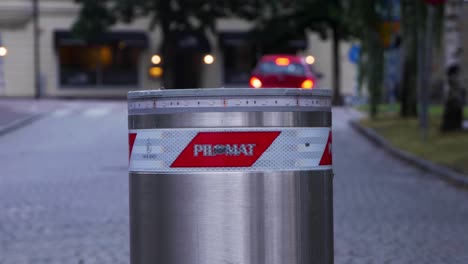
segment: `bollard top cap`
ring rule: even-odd
[[[150,90],[132,91],[128,92],[128,99],[160,98],[171,97],[171,98],[178,97],[204,97],[245,96],[308,96],[331,97],[332,93],[330,89],[316,89],[306,90],[298,88],[275,88],[261,89],[239,88],[211,88],[209,89],[179,89],[157,90]]]

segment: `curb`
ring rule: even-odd
[[[468,176],[466,176],[453,170],[418,157],[405,151],[403,151],[391,145],[388,141],[378,134],[372,129],[365,127],[360,124],[355,120],[348,121],[352,128],[364,136],[369,140],[376,145],[381,147],[393,156],[402,160],[425,171],[430,172],[436,175],[440,178],[449,182],[468,187]]]
[[[29,124],[30,124],[38,119],[43,115],[41,114],[32,114],[32,115],[16,120],[5,125],[0,126],[0,136],[2,136],[17,129],[21,128]]]

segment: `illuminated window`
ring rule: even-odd
[[[129,47],[119,48],[118,46],[104,45],[102,46],[63,46],[59,48],[60,85],[65,86],[93,86],[100,85],[104,86],[109,85],[138,85],[138,64],[139,50],[135,48],[127,48]]]
[[[138,86],[139,82],[139,64],[141,51],[148,46],[147,39],[145,33],[135,32],[110,32],[104,33],[95,39],[87,41],[75,38],[69,31],[57,31],[55,34],[55,44],[58,56],[59,78],[60,87],[103,87],[126,86]]]

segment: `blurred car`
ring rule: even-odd
[[[300,56],[290,55],[275,55],[266,55],[261,58],[252,72],[249,82],[250,88],[296,88],[311,89],[317,86],[318,80],[321,77],[320,74],[314,73],[311,66],[307,64],[304,58]]]

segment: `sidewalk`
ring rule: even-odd
[[[61,107],[65,103],[61,100],[45,99],[36,100],[34,99],[22,99],[0,98],[0,135],[2,135],[19,128],[24,126],[38,119],[44,114],[55,110]]]

